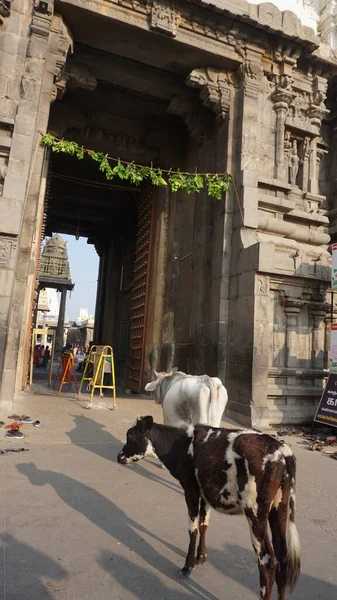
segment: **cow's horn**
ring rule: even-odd
[[[154,369],[153,368],[153,372],[156,378],[159,376],[159,372],[158,372]]]

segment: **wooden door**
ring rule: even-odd
[[[140,392],[142,387],[142,379],[144,364],[144,348],[146,331],[150,268],[152,240],[154,195],[152,186],[144,189],[138,200],[137,231],[133,278],[131,297],[130,332],[130,340],[128,366],[128,386],[135,392]]]

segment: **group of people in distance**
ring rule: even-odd
[[[49,346],[44,347],[46,346],[39,344],[38,343],[35,347],[34,354],[34,366],[37,367],[42,367],[47,368],[49,360],[50,360],[50,351]]]

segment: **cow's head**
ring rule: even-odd
[[[160,384],[164,378],[168,377],[172,375],[178,371],[178,369],[177,368],[173,368],[168,372],[158,372],[155,370],[153,370],[154,376],[155,376],[155,380],[145,385],[145,391],[154,391],[155,393],[155,402],[160,405],[161,401],[160,388]]]
[[[135,462],[143,458],[147,455],[153,455],[153,449],[151,441],[149,439],[149,433],[153,424],[153,416],[138,417],[135,425],[127,431],[126,439],[126,443],[118,454],[117,457],[118,462],[122,464],[126,464],[131,462]]]

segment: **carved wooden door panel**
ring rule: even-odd
[[[144,189],[138,201],[138,217],[136,245],[133,276],[131,305],[130,326],[130,339],[128,369],[128,386],[135,392],[141,392],[144,361],[144,349],[146,331],[148,298],[153,224],[153,188],[149,187]]]

